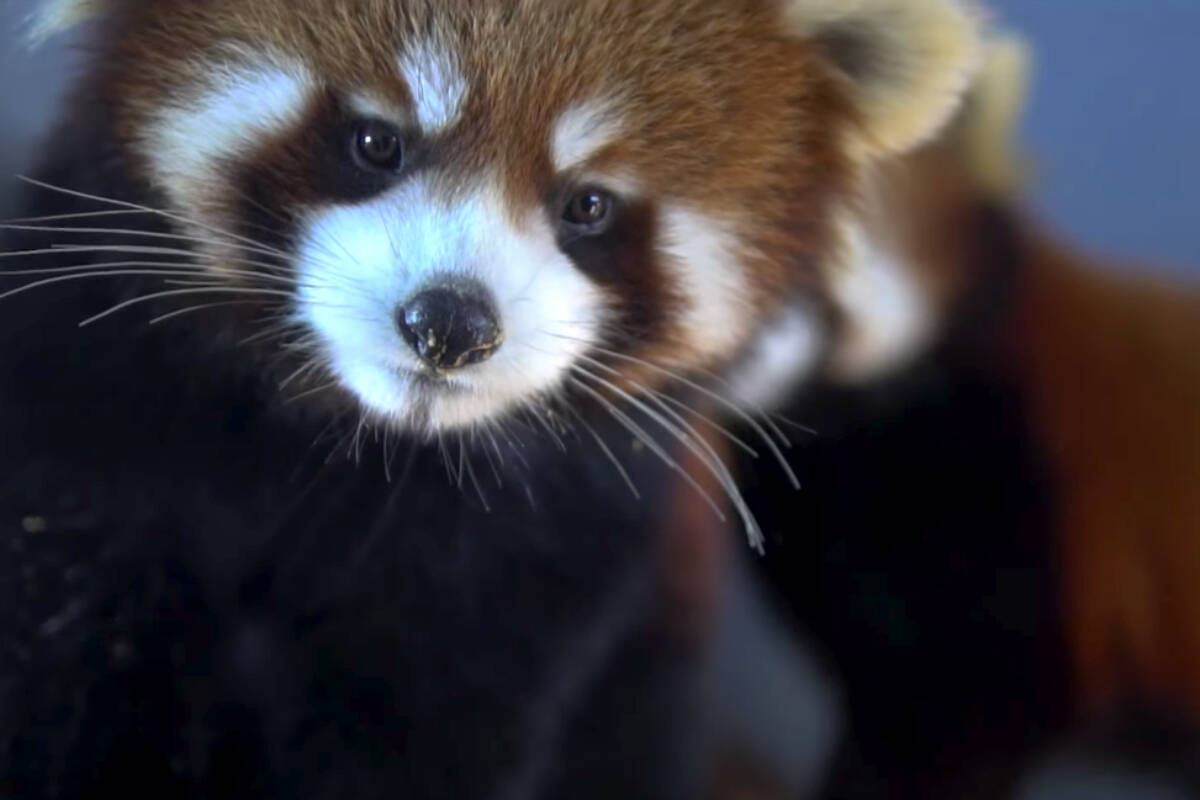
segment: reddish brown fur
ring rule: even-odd
[[[1046,239],[1034,239],[1010,330],[1014,355],[1040,435],[1057,464],[1061,504],[1060,533],[1067,570],[1066,609],[1083,704],[1090,709],[1111,702],[1132,681],[1155,699],[1185,703],[1200,717],[1200,534],[1200,291],[1190,287],[1103,272],[1100,266]]]

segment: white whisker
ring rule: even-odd
[[[94,271],[90,272],[79,272],[67,275],[61,275],[28,283],[10,290],[0,293],[0,300],[4,300],[22,293],[45,286],[80,280],[102,277],[111,277],[114,273],[110,271]],[[155,270],[122,270],[120,274],[131,276],[169,277],[192,275],[190,272],[161,269]]]
[[[793,488],[799,489],[801,484],[783,453],[769,434],[752,416],[732,401],[694,381],[645,360],[602,348],[596,346],[595,350],[610,357],[637,364],[678,382],[714,400],[731,411],[749,425],[767,445],[782,468]],[[601,363],[584,355],[583,360],[595,364]]]
[[[457,487],[462,492],[465,473],[464,463],[465,459],[465,447],[461,433],[456,433],[459,445],[458,466],[457,476],[458,480]]]
[[[304,328],[297,322],[289,319],[284,319],[270,325],[264,330],[246,337],[241,340],[236,344],[239,346],[245,346],[261,340],[268,340],[273,337],[285,335],[288,331],[301,330]]]
[[[488,442],[483,442],[479,448],[486,459],[496,481],[497,488],[503,489],[503,480],[501,475],[500,468],[492,454],[492,450],[488,450]],[[483,430],[488,436],[497,456],[495,457],[500,457],[498,446],[490,431],[484,426]],[[472,444],[474,444],[476,438],[477,430],[473,427],[471,433]]]
[[[214,308],[235,305],[258,305],[261,301],[251,300],[227,300],[190,306],[160,315],[151,319],[148,324],[151,325],[156,325],[174,318],[188,314]]]
[[[274,290],[239,287],[218,286],[183,289],[177,289],[145,295],[130,299],[117,304],[104,311],[90,317],[80,322],[78,327],[85,327],[131,306],[159,299],[170,297],[204,293],[228,293],[246,295],[258,295],[290,297],[288,293]]]
[[[175,268],[192,270],[210,275],[212,270],[204,270],[203,265],[218,265],[237,266],[237,275],[252,275],[275,281],[295,284],[295,280],[287,274],[280,265],[239,258],[217,259],[206,254],[175,248],[129,245],[60,245],[33,250],[0,252],[0,259],[5,258],[94,253],[108,253],[169,256],[180,257],[181,261],[163,262]],[[26,274],[51,273],[75,268],[93,266],[88,264],[81,264],[70,267],[58,267],[21,270],[4,270],[1,274]],[[97,262],[94,266],[105,266],[104,262]],[[252,267],[257,269],[247,270],[242,267]]]
[[[65,213],[52,215],[19,217],[3,220],[8,224],[39,224],[43,223],[116,216],[144,215],[154,213],[138,209],[108,209],[98,211]]]
[[[521,451],[524,445],[517,436],[516,436],[503,425],[496,424],[495,429],[506,441],[514,456],[522,466],[527,473],[530,469],[529,463]]]
[[[202,245],[232,247],[252,253],[279,258],[287,257],[280,251],[220,240],[214,240],[180,234],[123,228],[63,227],[7,223],[0,223],[0,230],[7,230],[49,233],[132,236],[151,239],[185,242]]]
[[[559,434],[552,426],[548,418],[539,412],[541,411],[534,401],[524,401],[524,407],[531,415],[549,434],[555,442],[561,452],[566,453],[567,447],[564,441]]]
[[[360,413],[360,419],[355,432],[353,447],[353,458],[356,465],[361,464],[362,444],[362,433],[368,428],[369,424],[367,416],[365,412]]]
[[[726,517],[720,506],[710,494],[647,432],[634,420],[601,394],[582,381],[572,378],[571,383],[601,404],[607,411],[660,459],[667,466],[679,474],[701,497],[722,522]]]
[[[720,483],[742,518],[751,546],[761,553],[764,546],[764,538],[756,520],[738,489],[736,481],[712,446],[690,425],[678,414],[665,405],[661,406],[666,416],[650,407],[612,382],[598,376],[577,365],[572,370],[617,394],[637,408],[670,433],[698,458]]]
[[[626,469],[609,446],[591,424],[575,409],[568,408],[578,421],[593,438],[615,468],[636,499],[641,500],[641,495]]]
[[[285,405],[291,404],[308,397],[337,387],[341,384],[337,379],[290,396],[284,401]]]
[[[303,375],[311,373],[320,367],[320,360],[316,357],[312,357],[307,360],[298,368],[279,383],[278,388],[281,392]]]
[[[261,243],[219,228],[204,224],[175,213],[135,203],[82,192],[51,184],[26,176],[17,176],[18,179],[37,187],[69,196],[120,207],[142,211],[157,215],[216,234],[258,247]],[[288,253],[267,247],[280,257],[288,258]]]
[[[140,267],[156,267],[175,270],[186,270],[203,275],[209,274],[199,267],[185,262],[157,261],[142,261],[97,262],[88,262],[67,266],[48,268],[9,270],[0,270],[0,277],[66,274],[83,271],[96,271],[109,268]]]
[[[465,468],[470,480],[474,486],[480,501],[484,508],[486,513],[491,514],[491,508],[483,491],[472,464],[472,460],[469,456],[464,458]],[[460,436],[460,457],[464,446]]]
[[[640,385],[640,388],[659,402],[667,403],[695,417],[714,430],[731,443],[753,458],[758,458],[759,454],[754,448],[727,428],[721,425],[712,418],[669,394]]]

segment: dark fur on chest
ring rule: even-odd
[[[144,286],[107,280],[66,282],[4,302],[0,392],[0,646],[0,794],[23,797],[99,797],[116,790],[185,797],[387,797],[506,798],[673,795],[683,768],[671,758],[690,654],[662,631],[656,571],[658,521],[652,506],[636,503],[595,442],[513,424],[503,439],[453,438],[432,442],[359,428],[358,417],[284,406],[268,389],[257,364],[240,365],[215,312],[180,325],[147,326],[145,310],[80,329],[76,322],[144,290]],[[121,160],[100,141],[41,173],[50,182],[107,195],[139,196],[134,185],[120,185]],[[627,447],[620,451],[636,482],[651,497],[664,472]],[[94,207],[35,189],[28,214],[59,214]],[[46,247],[54,237],[22,236],[4,249]],[[57,255],[23,261],[40,268],[65,262]],[[598,430],[613,444],[629,441],[596,420]],[[3,275],[3,291],[29,279]]]

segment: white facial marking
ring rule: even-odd
[[[387,194],[361,205],[336,207],[316,213],[308,222],[298,255],[300,281],[298,317],[317,334],[336,378],[371,410],[400,424],[423,424],[434,430],[469,426],[495,416],[521,402],[558,387],[576,359],[595,341],[603,321],[603,298],[558,249],[550,224],[538,213],[517,227],[508,220],[499,191],[486,187],[451,205],[433,194],[429,179],[417,177]],[[396,327],[396,309],[412,295],[435,282],[474,279],[492,295],[504,330],[504,341],[491,359],[442,376],[437,386],[418,385],[414,378],[424,370]]]
[[[748,288],[741,262],[742,246],[735,234],[721,221],[679,206],[666,206],[662,212],[663,231],[661,244],[668,266],[676,272],[675,288],[685,299],[687,305],[682,322],[689,343],[704,356],[729,356],[741,343],[752,322],[752,311],[748,302]]]
[[[348,96],[348,105],[353,112],[360,117],[371,117],[401,123],[405,121],[406,117],[404,110],[373,95],[362,93],[353,93]]]
[[[794,388],[814,371],[821,354],[825,337],[815,310],[806,304],[798,303],[788,308],[761,333],[748,351],[746,359],[740,362],[727,380],[733,389],[735,401],[748,409],[774,409],[786,400]]]
[[[848,318],[847,338],[835,349],[832,366],[835,377],[848,381],[865,380],[898,366],[916,354],[927,341],[933,322],[933,316],[910,270],[892,254],[879,246],[858,224],[851,223],[846,226],[849,260],[833,270],[831,290],[834,298]]]
[[[551,136],[551,153],[554,166],[557,171],[562,172],[581,166],[600,151],[618,138],[621,131],[622,121],[613,104],[602,101],[594,100],[573,104],[559,117],[553,128]]]
[[[268,62],[227,64],[207,70],[207,82],[193,94],[183,94],[173,97],[152,122],[143,147],[152,167],[163,184],[182,203],[205,195],[208,188],[219,188],[220,178],[212,173],[219,159],[235,156],[258,144],[262,136],[283,132],[299,122],[309,98],[315,87],[315,81],[303,66],[278,58]]]
[[[468,92],[468,86],[457,65],[452,53],[429,40],[419,40],[408,46],[400,55],[399,66],[414,101],[417,121],[424,132],[431,133],[447,128],[456,122],[460,115]]]

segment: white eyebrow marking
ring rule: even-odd
[[[403,122],[406,118],[403,107],[398,107],[370,94],[360,93],[353,93],[347,99],[348,105],[355,114],[364,117],[370,117],[397,122]]]
[[[567,108],[560,116],[555,124],[551,137],[551,153],[555,169],[560,172],[580,166],[617,138],[622,130],[622,119],[611,102],[600,100],[591,100],[577,103]]]
[[[469,87],[458,67],[452,54],[429,40],[419,40],[405,49],[400,55],[399,65],[413,98],[418,123],[425,132],[434,132],[449,127],[460,117]]]

